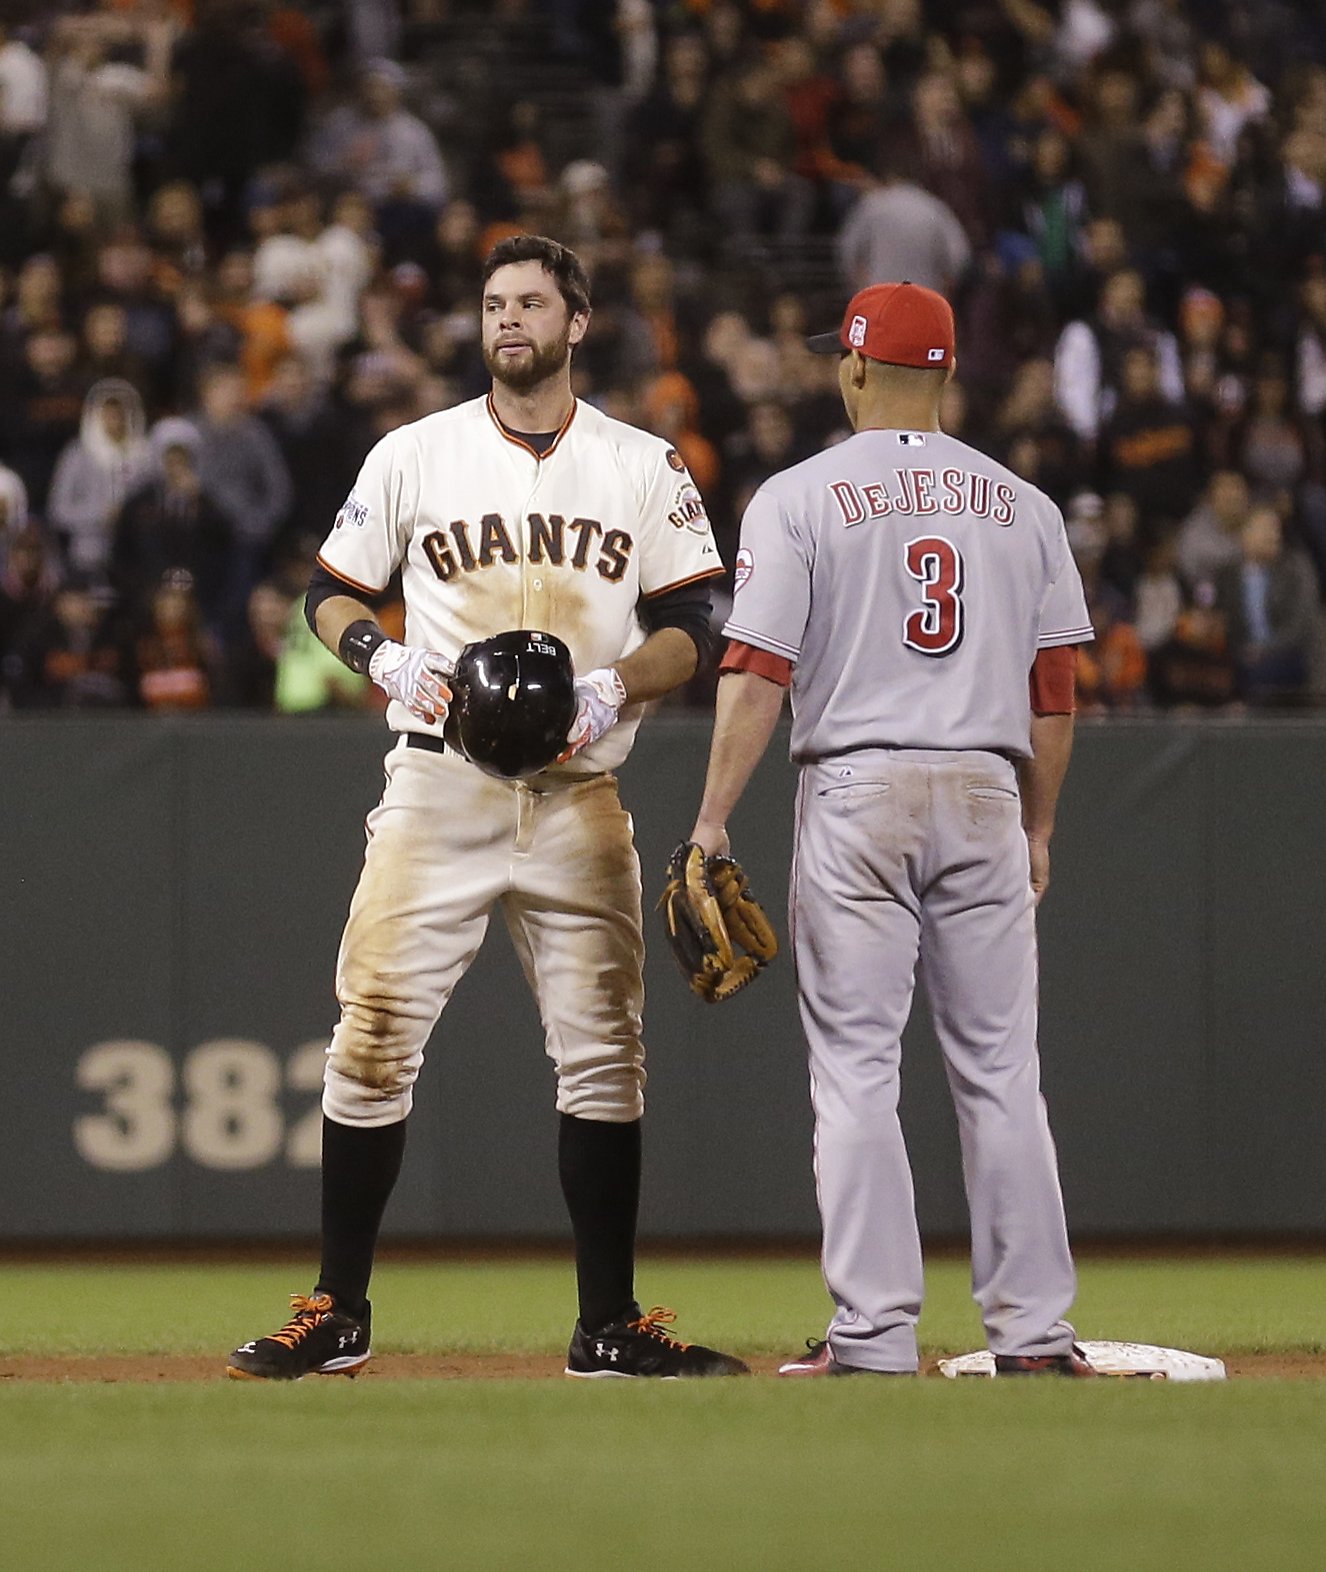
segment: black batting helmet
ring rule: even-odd
[[[573,663],[569,649],[561,640],[545,632],[525,629],[509,631],[463,647],[450,680],[453,696],[443,733],[447,742],[483,771],[500,778],[517,778],[537,773],[551,764],[567,745],[567,735],[576,715]]]

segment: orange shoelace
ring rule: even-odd
[[[333,1312],[334,1302],[328,1294],[309,1296],[295,1295],[291,1296],[291,1308],[295,1313],[290,1321],[279,1331],[271,1335],[270,1340],[293,1349]]]
[[[677,1313],[671,1309],[656,1305],[635,1321],[629,1323],[630,1330],[655,1338],[666,1345],[682,1351],[688,1348],[692,1345],[678,1341],[667,1334],[662,1328],[675,1322]]]

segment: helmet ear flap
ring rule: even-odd
[[[564,749],[576,711],[573,661],[568,647],[557,637],[539,630],[511,630],[465,647],[459,656],[451,682],[453,696],[443,735],[447,743],[480,769],[501,779],[521,778],[545,770]]]

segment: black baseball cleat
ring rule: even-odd
[[[366,1303],[362,1319],[355,1318],[338,1308],[333,1298],[326,1293],[309,1296],[291,1296],[292,1318],[277,1332],[241,1346],[230,1355],[226,1374],[233,1379],[297,1380],[308,1374],[355,1376],[370,1358],[371,1307]]]
[[[1078,1346],[1074,1344],[1069,1353],[1060,1355],[1035,1356],[995,1355],[995,1376],[1052,1376],[1072,1378],[1094,1378],[1096,1373]]]
[[[750,1374],[748,1366],[739,1359],[703,1346],[676,1341],[663,1330],[676,1319],[673,1311],[656,1306],[646,1314],[633,1305],[633,1312],[591,1334],[578,1321],[570,1344],[565,1375],[588,1379],[611,1378],[641,1378],[672,1379]]]
[[[778,1375],[793,1377],[818,1376],[913,1376],[916,1371],[885,1371],[844,1364],[835,1358],[827,1339],[807,1339],[806,1352],[782,1363],[778,1369]]]

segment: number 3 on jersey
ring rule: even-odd
[[[920,583],[923,607],[909,613],[903,624],[903,640],[906,646],[928,656],[944,656],[955,650],[961,642],[964,629],[964,607],[960,596],[964,586],[964,566],[961,554],[949,540],[937,536],[923,536],[909,541],[903,550],[908,573]]]

